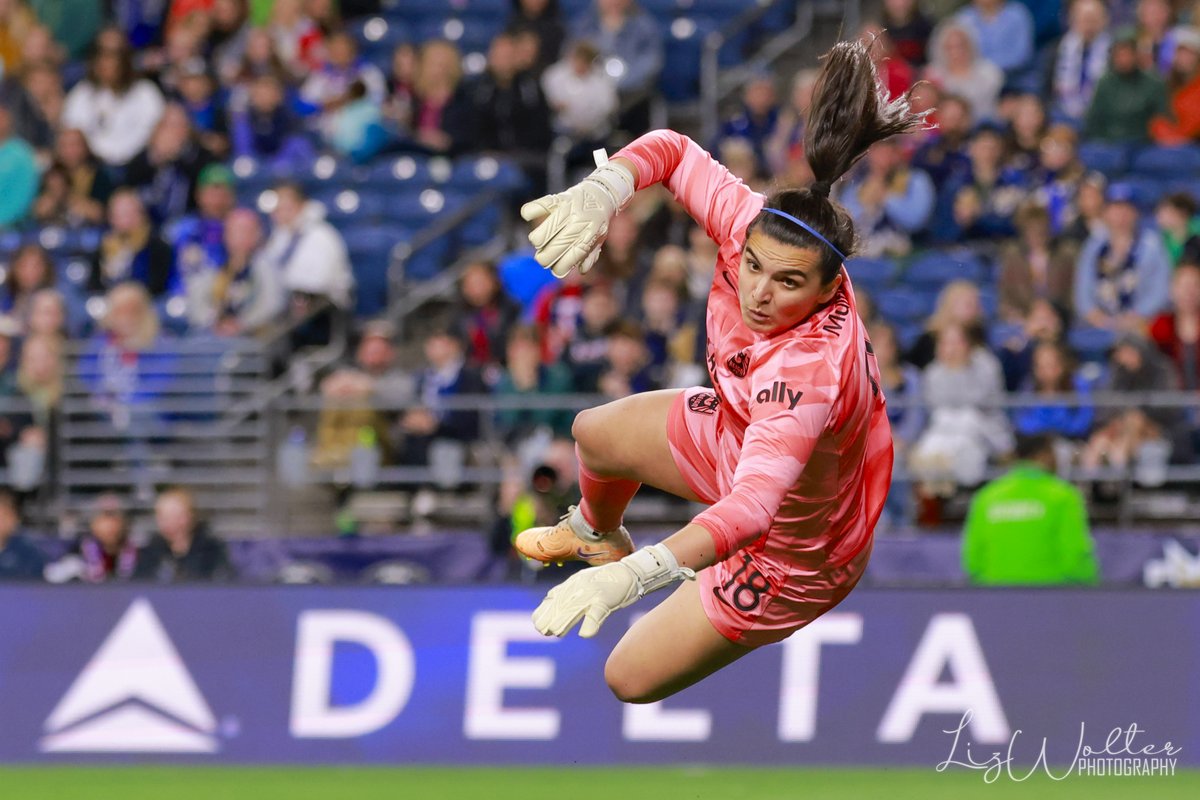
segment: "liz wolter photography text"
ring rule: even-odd
[[[1038,748],[1018,746],[1018,741],[1025,732],[1020,729],[1014,730],[1005,750],[993,750],[983,759],[971,751],[971,741],[963,739],[962,734],[969,724],[973,715],[968,709],[956,727],[942,731],[952,737],[949,755],[935,767],[939,773],[955,767],[981,771],[984,783],[992,783],[1004,776],[1015,782],[1023,782],[1041,771],[1052,780],[1060,781],[1072,777],[1145,776],[1174,776],[1178,760],[1176,756],[1183,750],[1169,741],[1159,744],[1137,738],[1147,732],[1136,723],[1110,729],[1099,747],[1089,743],[1086,722],[1080,722],[1079,735],[1069,761],[1061,758],[1062,752],[1050,753],[1047,737],[1042,737]],[[1050,765],[1053,758],[1057,766]]]

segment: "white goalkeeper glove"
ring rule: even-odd
[[[538,631],[544,635],[562,637],[582,619],[580,637],[587,638],[593,637],[610,614],[631,604],[640,597],[682,579],[693,580],[696,573],[691,569],[680,567],[671,551],[663,543],[641,549],[617,562],[582,570],[551,590],[533,613],[533,622]]]
[[[558,194],[548,195],[524,204],[520,214],[528,223],[542,220],[540,225],[529,234],[529,240],[535,249],[535,258],[539,264],[550,269],[558,278],[563,278],[577,265],[584,274],[594,265],[599,256],[601,247],[607,236],[609,221],[629,204],[636,190],[633,175],[626,167],[606,162],[579,183]]]

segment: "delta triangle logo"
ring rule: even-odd
[[[149,601],[140,597],[133,602],[44,723],[46,733],[39,745],[42,752],[177,753],[209,753],[217,751],[216,721]]]

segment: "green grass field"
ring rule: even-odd
[[[929,798],[968,800],[975,798],[1078,798],[1082,800],[1200,798],[1200,770],[1181,772],[1170,778],[1116,778],[1072,777],[1057,783],[1043,777],[1016,784],[1004,778],[986,785],[980,775],[963,772],[936,773],[932,768],[891,770],[706,768],[352,768],[34,767],[29,768],[0,768],[0,798],[7,800],[335,800],[415,799],[528,800],[639,800],[646,797],[667,800],[785,800],[819,798],[850,800]]]

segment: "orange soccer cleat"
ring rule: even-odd
[[[519,533],[514,544],[519,553],[531,559],[544,562],[584,561],[593,567],[617,561],[633,552],[633,544],[628,531],[622,526],[611,532],[601,533],[594,530],[586,522],[577,506],[572,506],[556,525],[531,528]]]

